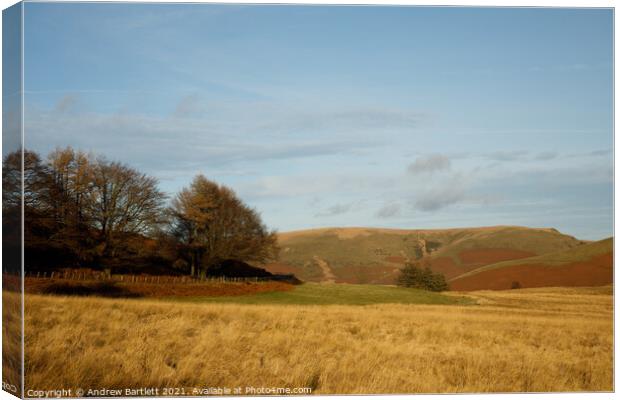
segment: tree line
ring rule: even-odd
[[[171,197],[158,188],[158,180],[123,163],[108,160],[104,157],[66,147],[52,152],[44,159],[34,151],[15,152],[3,157],[3,229],[4,243],[10,247],[19,246],[22,193],[22,161],[23,167],[24,260],[27,270],[40,270],[64,267],[89,267],[110,269],[116,272],[137,272],[160,273],[172,269],[195,276],[207,274],[208,270],[222,262],[232,259],[245,262],[264,263],[278,258],[277,233],[267,228],[256,211],[244,204],[230,188],[216,183],[198,174],[190,184]],[[16,251],[9,248],[3,263],[5,269],[19,262]]]

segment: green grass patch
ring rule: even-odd
[[[474,304],[473,300],[467,297],[450,296],[439,293],[415,289],[390,286],[341,284],[326,284],[306,283],[295,287],[292,291],[261,293],[252,295],[211,297],[185,297],[165,298],[169,300],[197,303],[226,303],[249,304],[285,304],[308,305],[363,305],[392,303],[407,304]]]

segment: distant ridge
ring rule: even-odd
[[[521,229],[534,230],[559,233],[556,228],[532,228],[519,226],[503,225],[495,226],[470,227],[456,228],[431,228],[413,229],[395,228],[373,227],[331,227],[313,228],[280,232],[278,234],[281,239],[286,240],[297,236],[314,235],[318,235],[328,233],[335,233],[342,237],[353,236],[375,232],[382,233],[402,234],[419,233],[451,232],[464,231],[492,231],[502,229]]]
[[[485,266],[569,250],[589,243],[561,233],[553,228],[533,228],[518,226],[489,226],[483,227],[436,229],[406,229],[355,227],[328,227],[279,233],[281,252],[279,261],[265,266],[272,272],[292,273],[306,281],[324,282],[392,284],[406,261],[417,261],[444,275],[451,280]]]

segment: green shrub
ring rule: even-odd
[[[401,271],[401,273],[397,280],[397,286],[416,288],[438,292],[448,290],[448,285],[443,274],[434,272],[428,267],[423,268],[414,263],[407,263]]]

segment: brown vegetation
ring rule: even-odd
[[[402,265],[407,261],[405,257],[401,256],[389,256],[384,258],[384,260],[391,263],[394,263]]]
[[[193,387],[247,387],[311,387],[315,394],[346,393],[422,393],[604,391],[613,391],[613,300],[610,288],[592,289],[536,289],[471,293],[481,304],[470,306],[405,305],[339,306],[287,306],[212,304],[179,304],[163,302],[85,298],[80,299],[32,295],[26,297],[26,388],[43,390],[64,387],[90,388],[183,387],[189,396]]]
[[[484,265],[508,260],[512,260],[530,257],[536,255],[536,253],[508,248],[479,248],[475,249],[470,249],[464,250],[459,253],[459,258],[463,264],[471,264]]]
[[[365,266],[345,266],[338,269],[338,276],[336,280],[337,283],[366,284],[386,284],[390,285],[395,283],[395,280],[400,271],[400,267],[396,267],[393,265],[380,265],[371,267]]]
[[[448,279],[461,275],[464,271],[462,266],[457,265],[451,257],[444,256],[431,259],[426,261],[432,270],[440,273],[444,275]]]
[[[613,282],[613,255],[610,253],[594,257],[589,260],[576,262],[558,266],[551,266],[543,264],[523,264],[494,269],[490,269],[471,275],[456,278],[450,282],[450,289],[455,290],[476,290],[489,289],[494,290],[509,289],[513,288],[513,283],[518,282],[520,287],[530,288],[556,286],[592,286],[607,285]]]

